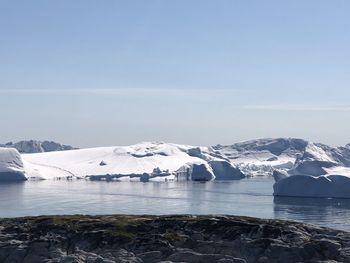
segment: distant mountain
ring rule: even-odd
[[[9,142],[5,144],[0,144],[0,147],[13,148],[17,149],[19,153],[37,153],[44,152],[61,151],[77,149],[79,149],[68,145],[63,145],[59,143],[51,141],[43,141],[29,140],[27,141],[20,141],[15,143],[11,142]]]

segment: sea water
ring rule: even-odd
[[[74,181],[60,180],[30,181],[19,183],[0,183],[0,217],[11,217],[58,214],[89,214],[93,215],[106,214],[214,214],[239,215],[266,218],[274,218],[300,221],[350,231],[350,200],[344,199],[322,199],[273,197],[273,178],[257,177],[234,181],[192,182],[164,182],[160,183],[152,182],[143,183],[139,182],[95,182],[83,180]]]

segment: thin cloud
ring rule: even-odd
[[[51,88],[47,89],[0,89],[0,93],[16,94],[76,94],[74,93],[81,94],[97,94],[106,95],[121,94],[126,92],[130,92],[136,90],[142,91],[143,89],[142,88],[138,89],[130,88],[116,88],[112,89],[96,88],[78,88],[64,89],[66,88],[58,89],[54,89]]]
[[[112,96],[121,96],[125,95],[128,96],[132,95],[136,96],[137,95],[144,95],[157,93],[158,94],[166,94],[177,95],[175,94],[181,95],[187,91],[183,89],[172,89],[150,88],[113,88],[115,89],[109,88],[108,89],[102,88],[74,88],[72,89],[0,89],[0,93],[5,94],[16,94],[20,95],[27,94],[56,95],[54,94],[61,95],[88,95],[107,96],[105,95]]]
[[[139,96],[156,95],[165,96],[188,97],[198,97],[199,94],[206,93],[210,94],[218,92],[216,90],[204,88],[184,88],[170,87],[164,88],[144,87],[139,88],[87,88],[55,89],[0,89],[0,94],[36,94],[49,95],[53,94],[72,95],[91,95],[104,96],[108,95],[113,96]],[[220,89],[221,91],[234,92],[240,91],[235,89]]]
[[[350,106],[346,105],[311,105],[291,104],[265,104],[261,105],[248,105],[244,106],[244,109],[253,110],[259,110],[278,111],[350,111]]]
[[[61,91],[57,89],[0,89],[0,93],[7,93],[11,94],[12,93],[16,93],[21,94],[21,93],[25,94],[38,93],[57,93]]]

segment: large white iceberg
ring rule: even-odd
[[[198,147],[166,143],[156,143],[147,142],[129,146],[109,147],[104,147],[54,152],[30,154],[23,154],[24,165],[28,178],[44,179],[57,178],[89,178],[95,180],[137,180],[146,181],[150,180],[162,181],[182,179],[195,180],[230,180],[243,178],[244,174],[230,163],[228,159],[222,155],[207,147]]]
[[[16,149],[10,148],[0,148],[0,181],[21,181],[26,180],[25,173],[22,160],[20,155],[18,151]]]

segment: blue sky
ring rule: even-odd
[[[1,142],[29,139],[50,139],[83,147],[103,145],[121,145],[151,140],[208,145],[233,142],[260,137],[299,137],[336,145],[349,143],[350,83],[350,19],[348,15],[350,2],[345,0],[239,1],[140,0],[116,1],[63,0],[59,1],[32,1],[0,0],[0,120],[5,124],[0,130]]]

